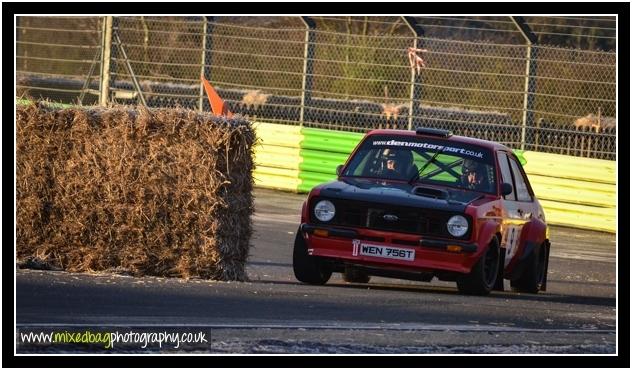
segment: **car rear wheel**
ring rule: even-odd
[[[293,268],[295,276],[298,280],[304,283],[318,285],[323,285],[330,279],[332,272],[319,258],[308,254],[306,244],[300,229],[296,232],[296,236],[293,251]]]
[[[527,264],[526,268],[522,275],[517,279],[511,281],[512,290],[527,293],[537,293],[542,290],[546,279],[547,262],[547,244],[545,243],[535,250],[525,263]]]
[[[342,275],[344,281],[352,283],[368,283],[371,277],[367,273],[356,268],[350,267],[346,267]]]
[[[470,273],[457,280],[457,286],[459,291],[464,294],[477,295],[488,295],[494,286],[498,275],[498,271],[500,263],[500,252],[498,239],[494,236],[488,248],[476,264],[475,264]]]

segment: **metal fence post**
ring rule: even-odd
[[[523,121],[521,137],[521,149],[524,150],[526,142],[526,128],[528,124],[531,128],[534,123],[534,107],[535,93],[536,79],[535,79],[537,63],[537,47],[529,43],[527,50],[526,76],[525,87],[525,94],[523,108]]]
[[[421,75],[415,73],[415,69],[411,69],[410,90],[410,98],[408,124],[408,130],[412,130],[414,117],[420,116],[420,111],[422,91],[421,79]],[[404,21],[413,33],[415,37],[413,43],[413,48],[417,48],[421,46],[419,42],[424,33],[422,28],[417,23],[413,17],[403,16]]]
[[[102,28],[101,61],[99,99],[99,106],[107,106],[108,102],[110,85],[110,65],[111,57],[112,35],[113,16],[106,16],[104,20]]]
[[[305,108],[311,101],[313,82],[313,74],[314,42],[314,36],[315,22],[310,17],[304,16],[300,17],[306,27],[304,55],[303,75],[301,96],[300,117],[300,125],[303,126],[305,118]]]
[[[523,102],[523,119],[521,133],[521,142],[520,149],[524,150],[526,142],[526,128],[529,124],[533,126],[534,118],[534,114],[533,110],[534,106],[535,90],[535,79],[537,63],[537,46],[533,44],[537,43],[537,37],[531,30],[522,17],[512,16],[511,19],[520,31],[527,43],[527,49],[525,77],[525,92]]]
[[[16,40],[16,56],[21,56],[20,52],[22,48],[20,41],[21,37],[21,34],[25,33],[23,32],[25,31],[21,28],[22,22],[22,17],[20,16],[16,16],[15,19],[15,24],[16,30],[15,34]],[[16,69],[19,69],[17,61],[19,59],[16,59]],[[23,65],[27,63],[24,62],[28,59],[23,59]],[[24,71],[28,69],[23,67]]]
[[[201,75],[210,80],[210,74],[212,39],[212,35],[214,26],[211,22],[215,19],[211,16],[205,16],[204,19],[202,41],[201,70]],[[202,81],[200,81],[200,89],[198,107],[199,111],[202,112],[204,111],[205,103],[205,94],[204,87]]]

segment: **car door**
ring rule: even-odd
[[[527,223],[529,223],[535,211],[534,196],[520,165],[510,153],[502,151],[498,153],[498,162],[501,173],[501,182],[512,184],[512,193],[503,196],[504,211],[501,232],[502,238],[501,243],[501,247],[505,249],[505,258],[504,265],[505,269],[511,268],[516,262],[520,254],[520,243],[523,231]]]

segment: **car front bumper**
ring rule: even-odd
[[[354,229],[331,226],[314,225],[303,223],[300,228],[306,242],[309,255],[324,257],[348,263],[368,266],[377,268],[394,269],[412,272],[428,272],[445,271],[463,273],[468,273],[477,261],[484,250],[476,243],[430,238],[408,234],[379,231],[368,229]],[[410,260],[397,259],[358,254],[358,245],[364,243],[376,246],[381,246],[395,248],[401,250],[414,250],[414,259]]]

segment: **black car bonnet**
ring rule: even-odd
[[[415,184],[411,185],[406,183],[392,182],[375,179],[357,178],[344,178],[340,181],[333,181],[322,185],[319,197],[334,199],[342,199],[359,201],[374,202],[398,206],[422,208],[460,213],[464,212],[467,205],[471,202],[482,197],[481,193],[470,191]]]

